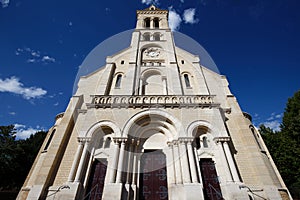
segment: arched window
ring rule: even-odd
[[[56,131],[56,129],[54,129],[50,135],[48,140],[44,148],[44,151],[48,151],[47,150],[49,146]]]
[[[154,28],[159,28],[159,18],[154,18],[153,21]]]
[[[207,137],[203,137],[203,147],[206,148],[208,147]]]
[[[146,33],[143,35],[143,39],[146,41],[150,41],[150,33]]]
[[[150,18],[145,18],[144,22],[144,26],[147,28],[150,28]]]
[[[261,145],[257,134],[254,127],[252,126],[250,126],[250,128],[254,138],[255,138],[255,140],[260,150],[264,150],[263,149]]]
[[[188,75],[189,74],[184,74],[184,78],[185,82],[187,88],[191,87],[190,81]]]
[[[154,36],[154,40],[156,41],[160,41],[160,33],[155,33]]]
[[[200,142],[200,137],[196,137],[195,140],[195,145],[196,149],[199,149],[201,147]]]
[[[104,148],[109,148],[111,143],[111,139],[109,136],[107,139],[106,137]]]
[[[121,84],[122,76],[120,73],[118,76],[117,74],[116,83],[115,81],[115,86],[116,88],[120,88]]]

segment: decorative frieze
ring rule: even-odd
[[[141,95],[137,96],[125,95],[116,95],[112,96],[96,95],[92,95],[92,102],[86,105],[89,108],[116,108],[114,107],[121,108],[128,108],[133,107],[133,108],[156,107],[195,107],[219,107],[219,104],[214,103],[213,99],[215,95]]]

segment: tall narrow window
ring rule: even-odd
[[[109,138],[106,138],[104,148],[109,148],[111,143],[111,138],[107,137]]]
[[[146,33],[143,35],[143,39],[146,41],[150,41],[150,33]]]
[[[160,41],[160,33],[155,33],[154,36],[154,40],[156,41]]]
[[[203,147],[206,148],[208,147],[207,137],[203,137]]]
[[[158,18],[154,18],[153,22],[154,26],[154,28],[159,28],[159,19]]]
[[[188,75],[189,74],[184,74],[184,78],[185,82],[187,88],[191,87],[190,82]]]
[[[56,129],[54,129],[50,135],[48,140],[44,148],[44,151],[48,151],[47,150],[49,146],[56,131]]]
[[[150,18],[146,18],[144,21],[144,24],[146,28],[150,28]]]
[[[120,73],[119,75],[117,75],[115,86],[116,88],[120,88],[121,84],[122,76]]]
[[[250,126],[251,132],[252,130],[253,137],[254,137],[257,144],[260,150],[264,150],[263,149],[261,145],[258,136],[257,138],[257,134],[254,128],[255,127]]]
[[[200,144],[200,139],[201,138],[197,137],[195,139],[195,145],[196,149],[200,149],[201,145]]]

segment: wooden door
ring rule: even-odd
[[[144,153],[141,158],[141,172],[139,188],[139,200],[167,200],[168,198],[167,176],[166,165],[166,158],[165,154],[161,151],[155,150],[156,151],[149,152],[149,151]]]
[[[201,159],[200,162],[200,166],[202,177],[203,182],[204,192],[205,199],[210,200],[223,200],[223,199],[219,182],[215,166],[215,163],[211,160],[213,159]]]
[[[86,194],[87,194],[85,199],[94,200],[101,200],[103,192],[105,177],[107,169],[107,161],[105,160],[100,160],[100,161],[96,159],[93,163],[90,174],[88,188]]]

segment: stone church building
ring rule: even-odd
[[[215,72],[201,64],[201,55],[195,55],[177,46],[174,41],[173,34],[168,25],[168,11],[152,6],[144,10],[138,10],[136,27],[132,34],[130,46],[106,58],[106,64],[95,71],[79,79],[77,91],[71,98],[65,112],[57,115],[55,124],[49,131],[17,199],[40,200],[67,200],[76,199],[97,200],[101,199],[110,200],[122,199],[127,200],[199,200],[203,199],[212,200],[292,199],[259,133],[252,123],[250,115],[242,111],[235,97],[230,91],[226,77]]]

